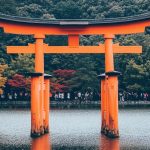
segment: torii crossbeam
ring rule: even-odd
[[[47,54],[96,54],[105,53],[105,48],[104,44],[100,44],[99,46],[49,46],[46,44],[44,44],[44,53]],[[117,44],[113,44],[113,53],[120,54],[133,54],[142,53],[142,47],[140,46],[119,46],[118,42]],[[11,54],[15,54],[19,53],[24,54],[35,54],[35,48],[36,50],[35,44],[30,44],[27,46],[7,46],[7,53]]]

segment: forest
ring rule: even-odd
[[[150,10],[150,0],[0,0],[0,14],[4,14],[31,18],[54,19],[91,19],[112,18],[136,15],[149,12]],[[104,72],[104,55],[102,54],[97,55],[91,54],[82,55],[78,54],[75,55],[71,54],[67,54],[55,55],[45,54],[45,72],[53,75],[51,86],[52,93],[61,92],[73,92],[79,91],[84,92],[88,90],[95,92],[99,92],[99,88],[100,82],[97,76]],[[119,91],[142,92],[150,93],[150,35],[145,33],[142,34],[126,35],[117,35],[114,40],[114,43],[118,43],[121,45],[141,45],[143,48],[143,54],[118,54],[114,56],[115,62],[115,70],[119,71],[123,74],[119,78]],[[25,55],[21,54],[11,55],[6,53],[6,46],[17,45],[26,45],[29,43],[34,43],[34,38],[31,36],[5,34],[1,28],[0,31],[0,93],[10,90],[17,91],[29,91],[30,87],[30,80],[24,75],[28,72],[34,72],[34,55]],[[102,35],[86,36],[80,35],[80,45],[97,45],[104,42]],[[68,45],[67,36],[46,36],[45,43],[52,45]]]

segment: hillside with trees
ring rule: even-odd
[[[149,0],[79,0],[12,0],[0,0],[0,13],[5,14],[32,18],[53,19],[90,19],[111,18],[129,16],[145,13],[150,11],[150,4]],[[83,92],[89,89],[96,92],[99,92],[99,81],[97,77],[99,74],[104,72],[104,55],[96,55],[92,54],[80,55],[79,54],[75,55],[70,54],[66,55],[55,55],[45,54],[45,72],[49,74],[53,74],[54,76],[52,80],[53,86],[54,91],[58,90],[63,89],[70,91],[81,91]],[[122,75],[119,80],[120,80],[120,90],[124,91],[145,92],[150,93],[150,35],[143,33],[144,34],[126,35],[117,35],[113,43],[120,43],[120,45],[139,45],[143,46],[143,53],[139,55],[132,54],[130,55],[115,55],[115,70],[120,71]],[[32,36],[25,36],[5,34],[1,28],[0,31],[0,92],[8,86],[14,86],[13,82],[15,75],[19,75],[19,74],[24,76],[26,72],[34,72],[34,55],[8,55],[6,52],[6,45],[26,45],[29,43],[34,43],[34,40]],[[90,36],[86,36],[80,35],[80,45],[97,45],[104,42],[101,35]],[[50,45],[67,45],[67,36],[47,36],[44,42]],[[22,76],[20,76],[21,80],[24,80]],[[65,72],[68,76],[64,76]],[[25,81],[22,82],[25,84]]]

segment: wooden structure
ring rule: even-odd
[[[113,40],[115,37],[115,35],[122,34],[130,34],[141,33],[145,31],[150,24],[150,14],[143,14],[141,15],[129,17],[109,19],[93,20],[50,20],[32,19],[17,17],[12,16],[0,15],[0,25],[4,30],[5,33],[17,34],[28,35],[34,35],[35,40],[35,44],[30,44],[27,46],[7,46],[7,53],[35,53],[35,73],[31,74],[32,78],[31,93],[31,118],[32,122],[31,127],[31,136],[39,136],[43,134],[48,131],[49,105],[48,100],[49,102],[49,83],[47,79],[45,79],[45,87],[44,84],[44,53],[49,53],[53,54],[64,53],[66,54],[71,53],[75,54],[78,53],[82,54],[89,53],[105,53],[105,74],[100,75],[101,80],[102,96],[102,133],[110,137],[119,137],[118,124],[118,77],[119,73],[115,71],[114,66],[114,62],[113,53],[141,53],[143,49],[139,46],[119,46],[119,44],[113,44]],[[105,41],[103,45],[95,46],[79,46],[79,35],[100,35],[101,33],[104,37]],[[68,46],[49,46],[43,43],[45,35],[68,35]]]

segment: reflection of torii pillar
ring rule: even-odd
[[[110,139],[102,135],[101,137],[100,135],[100,141],[99,150],[103,150],[101,149],[108,150],[120,150],[120,146],[119,139]]]
[[[46,134],[41,137],[34,139],[32,139],[31,144],[31,150],[51,150],[52,149],[51,142],[51,138],[49,134]]]

